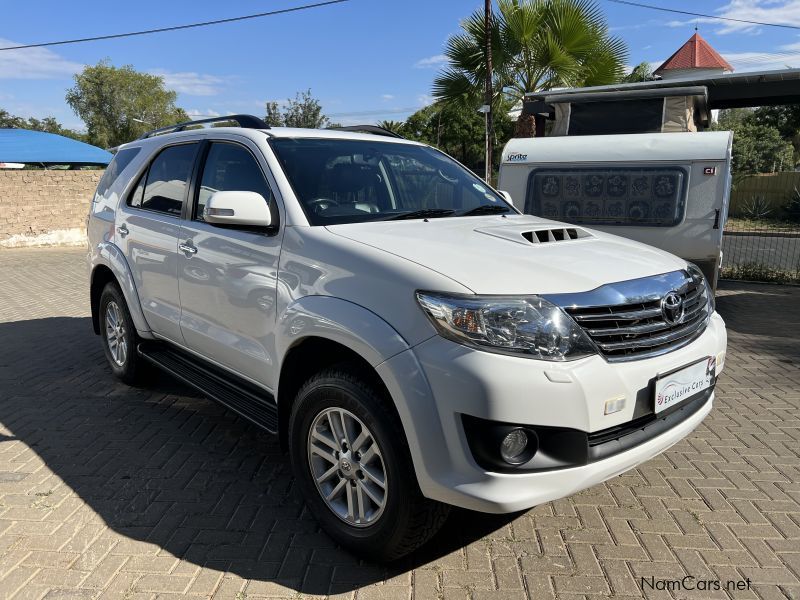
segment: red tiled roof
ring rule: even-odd
[[[717,52],[696,32],[690,39],[661,65],[655,71],[656,74],[666,70],[701,68],[721,68],[728,71],[734,71],[733,67]]]

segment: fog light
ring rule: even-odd
[[[527,450],[529,441],[528,436],[524,429],[520,428],[515,428],[505,435],[501,443],[500,452],[502,457],[507,463],[517,465],[528,461],[528,454]]]

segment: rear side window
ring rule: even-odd
[[[567,222],[572,224],[671,227],[680,223],[684,217],[687,186],[687,174],[683,168],[666,166],[655,168],[633,167],[585,168],[546,168],[533,170],[529,178],[525,207],[525,213]]]
[[[97,194],[101,196],[105,196],[124,170],[131,162],[136,155],[140,152],[141,148],[131,148],[119,150],[107,167],[98,185]]]
[[[260,193],[267,202],[271,202],[271,191],[264,177],[261,169],[253,156],[247,149],[237,144],[218,142],[211,144],[202,173],[201,184],[199,189],[195,214],[196,219],[202,221],[204,208],[208,200],[216,191],[248,191]]]
[[[180,215],[183,203],[185,199],[188,183],[194,162],[198,144],[194,143],[167,147],[161,151],[152,162],[146,174],[142,176],[129,200],[131,206],[173,215]]]

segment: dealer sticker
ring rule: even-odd
[[[656,380],[655,393],[655,414],[680,403],[684,400],[705,390],[712,386],[715,378],[716,359],[712,356]]]

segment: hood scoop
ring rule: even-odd
[[[575,227],[532,227],[529,225],[512,227],[503,226],[479,228],[474,231],[525,245],[555,243],[594,237],[588,231]]]

